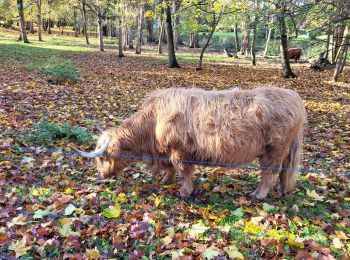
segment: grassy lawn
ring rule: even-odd
[[[0,157],[0,258],[62,258],[169,259],[187,255],[189,259],[213,259],[218,256],[234,259],[276,258],[291,259],[333,257],[337,259],[348,258],[350,251],[349,235],[350,229],[350,178],[342,174],[326,174],[306,173],[300,174],[296,192],[281,198],[275,190],[263,201],[251,201],[249,195],[257,186],[260,178],[257,170],[245,168],[228,169],[199,167],[195,172],[196,190],[189,201],[181,200],[178,195],[180,184],[160,185],[161,175],[153,175],[142,162],[135,163],[119,178],[102,180],[96,171],[94,161],[75,156],[66,156],[61,152],[22,152],[17,149],[1,149]],[[200,51],[181,48],[177,53],[181,69],[168,69],[166,55],[158,55],[156,45],[145,45],[140,56],[128,49],[122,59],[117,57],[116,42],[111,42],[103,53],[97,51],[96,42],[87,47],[82,37],[44,36],[45,42],[40,43],[30,34],[31,45],[16,42],[16,33],[0,29],[0,145],[11,145],[69,150],[72,145],[87,151],[92,150],[99,134],[93,126],[98,124],[105,128],[115,126],[135,112],[149,92],[158,88],[177,87],[197,87],[207,89],[225,89],[239,86],[247,89],[259,86],[279,86],[297,91],[303,99],[307,110],[308,119],[302,163],[302,168],[338,172],[350,171],[350,79],[350,69],[346,67],[340,82],[336,84],[330,81],[332,71],[313,72],[306,65],[291,63],[298,79],[281,79],[279,60],[259,58],[257,67],[251,67],[249,59],[241,56],[237,59],[225,57],[217,53],[206,54],[203,71],[195,71]],[[65,80],[54,85],[47,68],[55,68],[64,62],[64,73],[75,72],[76,80]]]

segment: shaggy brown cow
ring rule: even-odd
[[[205,162],[219,162],[227,164],[246,164],[258,158],[262,166],[274,167],[262,169],[261,182],[252,195],[258,199],[264,198],[275,182],[279,173],[281,192],[289,192],[295,185],[295,172],[290,168],[297,168],[301,157],[303,128],[306,118],[303,102],[298,94],[291,90],[276,88],[258,88],[251,90],[206,91],[199,89],[168,89],[155,91],[144,103],[140,110],[128,119],[124,121],[120,127],[106,130],[99,139],[95,153],[80,153],[85,156],[96,157],[98,171],[105,178],[114,175],[118,175],[127,165],[136,160],[127,156],[136,156],[169,158],[171,160],[144,160],[148,165],[157,170],[164,169],[168,172],[163,179],[164,184],[174,180],[175,171],[180,174],[182,182],[180,193],[181,197],[189,197],[194,189],[191,174],[193,170],[193,164],[185,163],[180,160],[189,160]],[[105,156],[101,153],[125,155],[125,157]]]
[[[289,59],[294,59],[296,63],[299,60],[302,54],[302,49],[300,48],[288,48],[287,52],[288,58]]]

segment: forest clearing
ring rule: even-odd
[[[44,41],[37,41],[38,33],[29,34],[29,44],[17,41],[21,29],[0,27],[0,259],[266,259],[349,259],[350,252],[350,67],[345,65],[336,81],[333,81],[335,68],[312,69],[307,59],[318,54],[319,50],[303,50],[300,59],[290,61],[291,68],[296,77],[282,77],[281,57],[274,55],[262,55],[259,51],[255,58],[256,66],[252,66],[252,57],[230,49],[208,47],[199,70],[198,63],[202,49],[179,45],[176,51],[177,68],[170,68],[166,42],[162,47],[164,54],[159,54],[159,44],[153,43],[140,44],[141,54],[135,54],[135,49],[124,48],[121,58],[117,37],[104,38],[104,50],[100,52],[98,35],[91,34],[88,45],[82,33],[74,37],[75,31],[65,27],[64,35],[56,25],[50,34],[43,33]],[[251,89],[259,87],[278,87],[293,90],[299,94],[305,106],[307,118],[304,135],[304,145],[295,193],[282,196],[274,188],[264,200],[251,199],[250,195],[260,183],[259,163],[256,159],[249,165],[230,168],[197,166],[193,175],[195,190],[188,200],[179,196],[180,176],[174,184],[161,185],[162,173],[156,174],[142,162],[134,163],[126,168],[121,176],[102,179],[96,168],[95,160],[83,158],[73,152],[77,149],[84,151],[94,151],[101,128],[116,127],[140,109],[144,100],[153,90],[171,88],[198,88],[206,90],[225,90],[234,88]],[[213,38],[223,35],[215,32]],[[297,40],[304,41],[303,34]]]

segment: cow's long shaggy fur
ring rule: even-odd
[[[207,162],[219,162],[229,164],[246,164],[259,157],[261,165],[277,168],[298,168],[301,153],[303,126],[306,120],[305,110],[301,99],[298,94],[291,90],[276,88],[258,88],[251,90],[206,91],[199,89],[171,89],[159,90],[150,95],[139,111],[129,118],[125,120],[119,128],[112,128],[105,131],[100,138],[96,149],[100,148],[108,137],[110,141],[106,153],[151,157],[169,157],[170,161],[145,160],[154,170],[165,169],[167,173],[163,180],[166,183],[174,180],[175,170],[182,176],[182,187],[180,193],[183,197],[189,197],[193,190],[193,186],[191,178],[192,165],[178,162],[179,159]],[[281,188],[284,193],[293,189],[295,182],[295,171],[288,169],[279,170],[267,168],[262,170],[262,179],[260,185],[252,195],[259,199],[264,198],[275,182],[277,176],[280,175]],[[97,157],[97,169],[104,178],[118,173],[133,160],[124,158],[108,157]]]

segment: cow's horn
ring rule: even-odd
[[[74,149],[77,153],[78,154],[84,157],[89,158],[94,158],[103,155],[103,154],[107,148],[109,144],[109,140],[107,137],[104,143],[101,148],[96,151],[92,152],[87,152],[81,151],[77,149]]]

